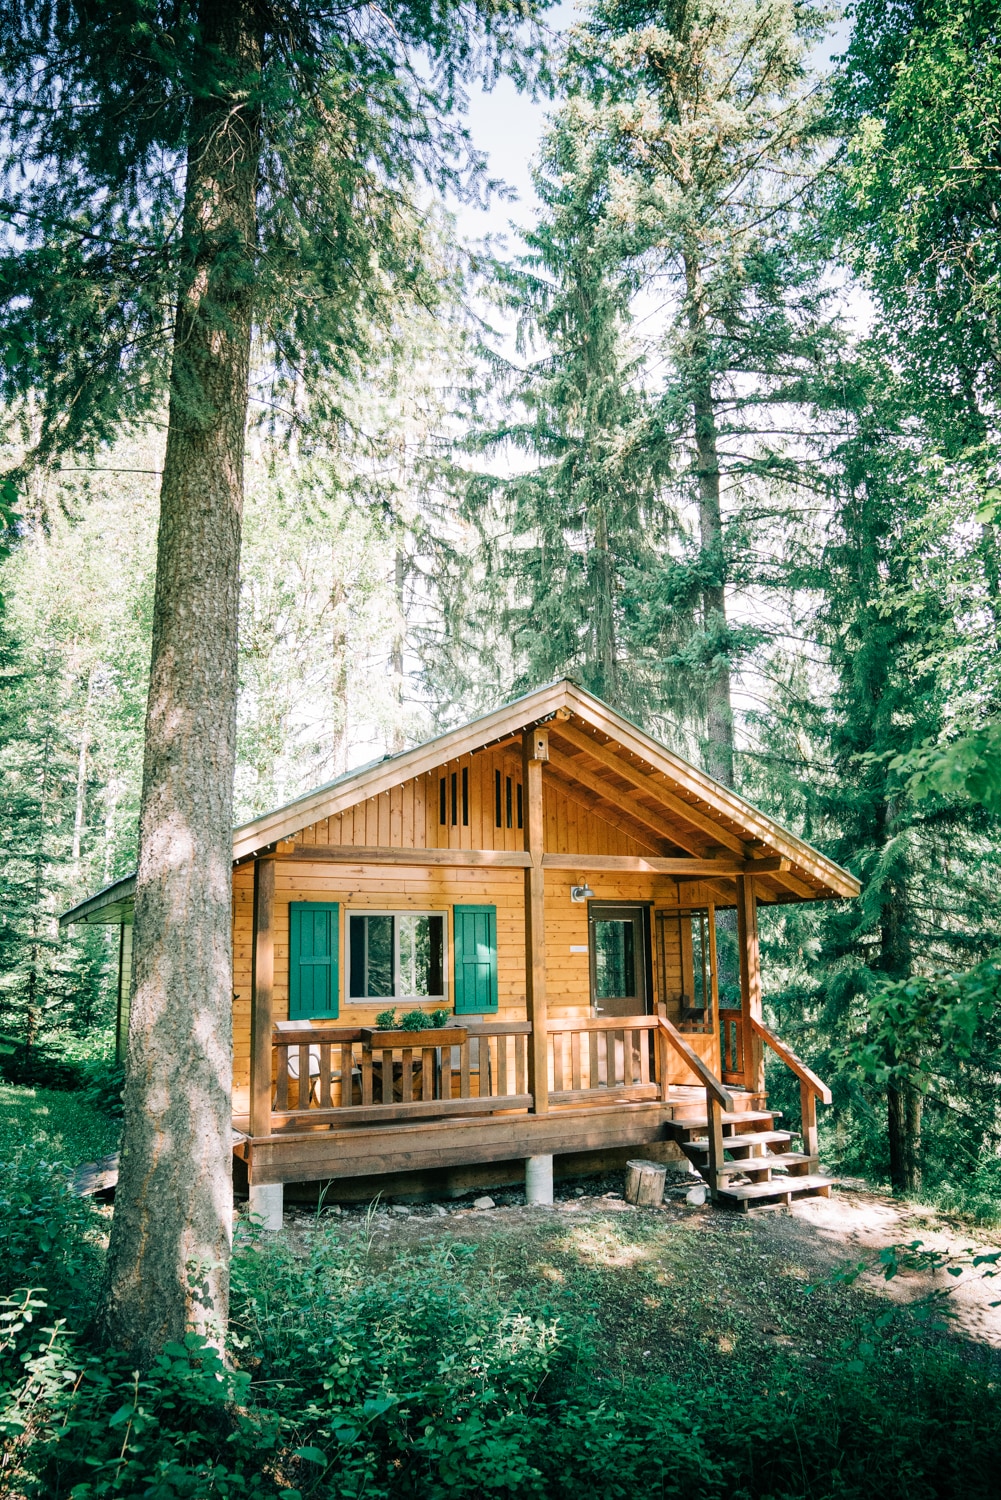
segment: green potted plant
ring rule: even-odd
[[[377,1014],[375,1027],[361,1027],[363,1045],[372,1049],[406,1048],[459,1045],[466,1041],[468,1034],[466,1027],[449,1024],[452,1019],[451,1012],[443,1008],[428,1012],[416,1008],[403,1013],[398,1019],[395,1007]]]

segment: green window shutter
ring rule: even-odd
[[[455,905],[454,912],[455,1011],[457,1015],[496,1012],[498,1008],[497,942],[496,906],[465,906]]]
[[[289,1018],[295,1020],[318,1018],[337,1018],[339,1009],[339,903],[291,902],[289,907],[290,935]]]

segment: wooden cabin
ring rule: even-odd
[[[852,898],[860,889],[854,877],[756,808],[671,752],[571,681],[559,681],[412,750],[384,757],[235,830],[233,854],[234,1158],[260,1212],[280,1223],[282,1185],[331,1181],[333,1193],[417,1190],[451,1172],[450,1182],[502,1182],[526,1171],[530,1200],[551,1199],[553,1159],[570,1171],[626,1155],[685,1154],[705,1176],[714,1198],[738,1207],[828,1191],[817,1171],[816,1101],[831,1098],[823,1083],[763,1024],[757,926],[758,905]],[[61,920],[120,923],[119,1048],[128,1023],[133,877],[84,901]],[[769,1049],[798,1076],[801,1094],[800,1149],[767,1106],[763,1055]],[[388,1029],[377,1021],[387,1010],[439,1012],[436,1030]]]

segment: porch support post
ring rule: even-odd
[[[271,1094],[274,967],[274,921],[275,861],[270,858],[256,858],[254,866],[254,908],[253,931],[250,1063],[250,1133],[253,1138],[271,1135]]]
[[[752,876],[737,875],[736,882],[742,1025],[742,1038],[745,1086],[756,1092],[763,1093],[765,1088],[763,1046],[761,1039],[752,1029],[751,1018],[762,1020],[762,997],[757,916],[757,903]]]
[[[283,1183],[255,1185],[252,1182],[249,1193],[249,1205],[251,1216],[259,1221],[260,1227],[269,1232],[279,1232],[283,1226]]]
[[[543,764],[548,758],[548,731],[543,728],[523,731],[524,845],[532,861],[525,870],[525,952],[527,1017],[532,1027],[528,1055],[528,1085],[534,1100],[534,1113],[547,1112],[549,1104],[545,929],[545,880],[543,864],[544,840],[543,784],[542,779]]]
[[[718,964],[716,930],[715,903],[710,899],[707,905],[707,933],[709,952],[710,986],[710,1025],[713,1038],[713,1056],[715,1060],[714,1066],[718,1076],[722,1077],[725,1050],[721,1036],[719,1010]]]
[[[526,1203],[530,1205],[551,1205],[554,1201],[553,1155],[529,1157],[526,1161],[526,1180],[525,1189]]]

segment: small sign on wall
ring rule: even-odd
[[[587,954],[589,950],[587,944],[583,945],[571,945],[569,950],[571,954]]]

